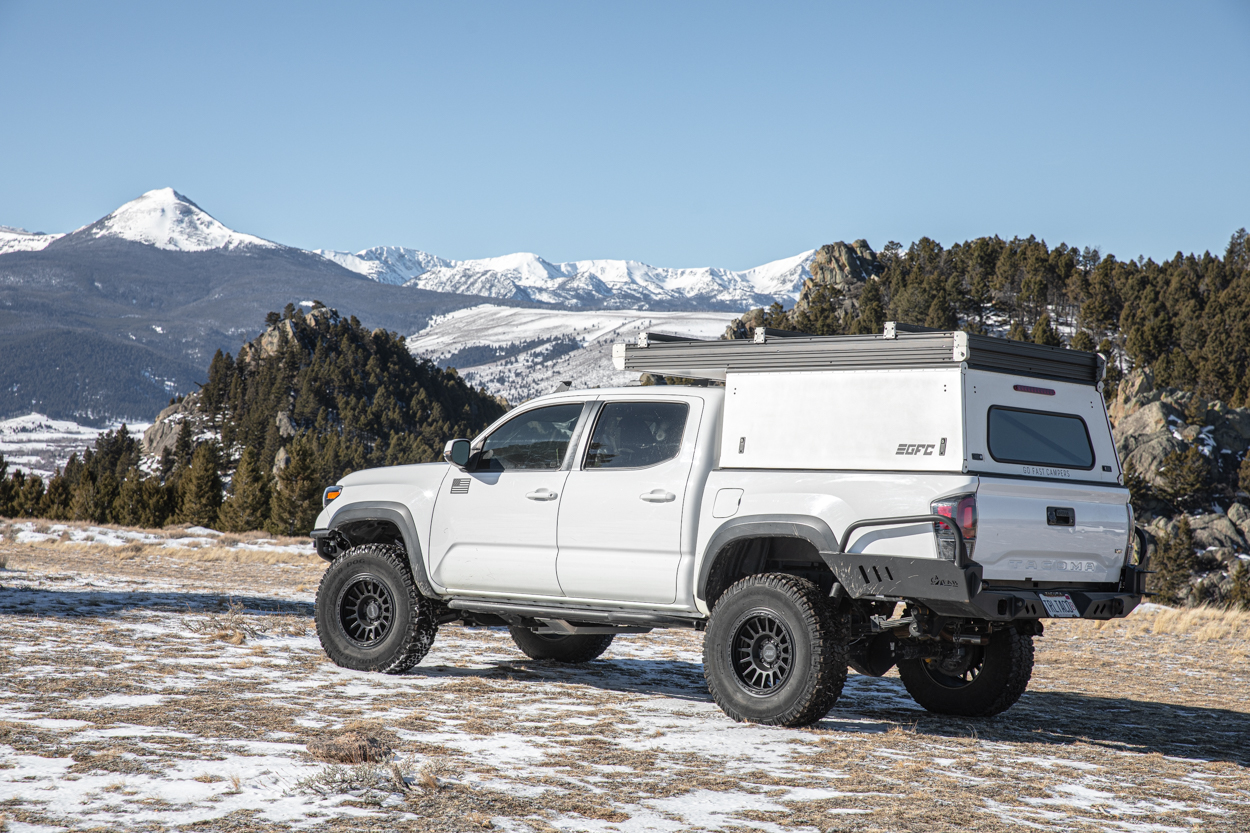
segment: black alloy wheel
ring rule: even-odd
[[[776,614],[766,609],[755,609],[742,616],[732,638],[731,658],[736,678],[746,691],[755,695],[765,695],[779,688],[788,680],[794,664],[794,638],[786,625]]]
[[[359,647],[368,648],[381,642],[389,633],[395,621],[393,597],[385,585],[372,575],[365,573],[349,579],[340,592],[337,607],[339,625],[347,639]]]
[[[946,688],[958,689],[972,684],[980,673],[984,665],[985,651],[982,646],[964,645],[942,658],[930,658],[924,660],[921,667],[933,682]]]

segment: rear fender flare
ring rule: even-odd
[[[814,516],[779,514],[766,514],[734,518],[723,524],[712,536],[703,554],[695,585],[695,597],[700,604],[706,604],[706,590],[708,581],[717,558],[726,546],[738,540],[750,538],[795,538],[805,540],[812,544],[821,555],[838,552],[838,538],[826,522]]]
[[[439,595],[429,578],[424,561],[423,554],[415,523],[408,507],[401,503],[385,501],[366,501],[348,505],[337,511],[331,520],[329,529],[334,529],[354,521],[371,520],[387,521],[394,524],[398,529],[403,539],[413,577],[423,595],[433,598]]]

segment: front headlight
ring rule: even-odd
[[[341,494],[344,487],[337,485],[326,488],[323,494],[323,508],[335,499]]]

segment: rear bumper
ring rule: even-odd
[[[852,598],[912,600],[923,604],[939,615],[1001,621],[1050,618],[1039,592],[1016,588],[983,588],[980,565],[973,562],[962,568],[951,561],[853,553],[822,553],[822,557]],[[1104,620],[1126,616],[1143,600],[1146,571],[1134,565],[1123,567],[1118,587],[1098,586],[1047,587],[1044,591],[1068,594],[1080,618]]]

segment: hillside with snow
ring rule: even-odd
[[[97,436],[105,430],[120,428],[117,424],[101,428],[85,426],[69,420],[57,420],[38,413],[31,414],[0,421],[0,452],[10,472],[18,470],[41,477],[47,482],[56,470],[62,468],[72,453],[81,455],[87,448],[93,447]],[[140,435],[149,426],[144,423],[133,423],[127,426],[132,435]]]
[[[43,249],[52,242],[65,235],[59,234],[45,234],[37,232],[29,232],[24,229],[5,226],[0,226],[0,255],[10,252],[38,251]]]
[[[710,339],[719,338],[736,314],[715,312],[648,312],[612,310],[584,311],[535,310],[486,304],[435,317],[427,328],[407,339],[408,348],[417,356],[427,357],[444,367],[454,367],[470,384],[483,386],[514,404],[553,391],[561,381],[568,380],[576,387],[599,387],[621,385],[638,380],[638,373],[616,371],[611,361],[612,344],[636,338],[639,332],[648,331]]]

